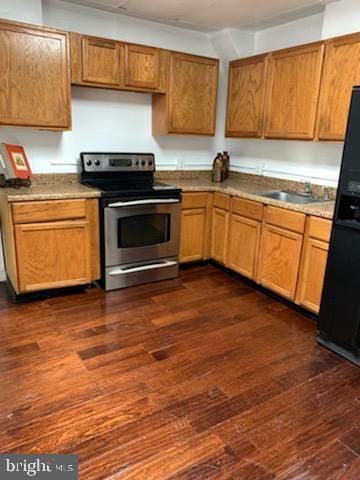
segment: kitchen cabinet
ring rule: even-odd
[[[302,306],[315,313],[319,312],[325,272],[329,246],[332,222],[328,220],[315,217],[309,217],[307,223],[307,227],[305,235],[304,247],[302,257],[296,298],[296,302]]]
[[[227,243],[229,215],[230,197],[220,193],[214,193],[213,198],[211,237],[211,243],[210,254],[211,258],[222,264],[225,264],[225,259]]]
[[[229,234],[226,266],[235,271],[255,281],[257,268],[259,249],[261,234],[261,222],[263,214],[263,205],[255,202],[241,199],[233,198],[232,202],[229,226]]]
[[[271,53],[269,57],[267,88],[267,95],[265,115],[265,138],[282,138],[311,140],[314,136],[317,106],[320,84],[323,55],[323,43],[319,42],[303,46],[291,48]]]
[[[71,60],[71,84],[103,88],[148,92],[166,92],[168,61],[168,51],[157,48],[127,43],[120,41],[84,35],[72,32],[70,36]]]
[[[86,83],[93,83],[106,86],[121,87],[121,56],[123,56],[123,49],[118,42],[94,37],[83,36],[81,40],[82,66],[82,81]]]
[[[215,59],[196,56],[183,53],[170,52],[168,85],[166,95],[153,95],[153,135],[171,133],[182,134],[211,135],[215,133],[218,75],[219,61]]]
[[[349,35],[331,39],[325,42],[325,56],[322,77],[318,115],[318,136],[319,140],[344,140],[352,89],[353,85],[359,85],[360,81],[360,33]]]
[[[127,44],[125,47],[125,86],[130,87],[135,87],[153,90],[158,90],[160,86],[160,50],[155,48],[138,45],[133,45]]]
[[[16,293],[19,294],[64,287],[88,284],[100,277],[98,203],[96,199],[81,199],[15,202],[9,203],[4,196],[1,200],[1,212],[5,260],[7,275]]]
[[[228,89],[226,123],[226,130],[225,135],[228,137],[261,137],[263,130],[263,116],[268,55],[261,55],[233,61],[229,65]]]
[[[211,194],[200,192],[194,193],[182,193],[182,200],[181,232],[180,247],[180,263],[204,260],[208,258],[209,245],[208,245],[210,233],[209,228],[210,206]]]
[[[52,130],[66,130],[71,128],[70,76],[68,46],[68,34],[57,30],[4,21],[0,21],[0,124],[4,125],[27,126]]]
[[[265,220],[262,227],[259,264],[258,271],[258,283],[281,295],[290,300],[294,300],[295,296],[300,262],[303,239],[303,233],[305,225],[305,215],[301,213],[289,211],[275,207],[266,207]]]

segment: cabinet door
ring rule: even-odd
[[[360,84],[360,33],[348,36],[336,38],[326,42],[324,65],[322,77],[320,99],[318,117],[318,138],[321,140],[344,140],[352,90],[352,86]]]
[[[302,267],[300,275],[296,302],[315,313],[319,312],[325,272],[328,253],[329,244],[325,242],[311,238],[308,238],[305,249],[303,254]]]
[[[230,216],[229,235],[227,262],[227,266],[233,270],[251,279],[255,279],[258,258],[261,229],[261,223],[257,221],[237,215],[233,214]]]
[[[316,43],[310,45],[292,48],[270,54],[268,69],[268,84],[266,108],[266,114],[265,137],[274,138],[307,139],[313,139],[319,91],[323,54],[323,43]]]
[[[172,53],[170,59],[170,75],[168,97],[169,133],[177,133],[207,135],[214,135],[215,131],[216,109],[218,74],[218,60],[177,53]]]
[[[125,85],[131,87],[136,87],[146,89],[156,90],[159,88],[160,76],[159,77],[160,69],[160,53],[158,49],[150,47],[135,45],[125,45]]]
[[[42,127],[50,129],[67,129],[71,127],[70,106],[70,73],[68,53],[68,37],[66,33],[60,32],[54,30],[23,26],[6,22],[0,22],[0,124],[9,125]]]
[[[262,136],[265,81],[267,62],[268,55],[261,55],[259,56],[238,60],[230,63],[228,83],[227,111],[226,122],[226,137],[258,137]]]
[[[91,260],[89,223],[86,219],[60,222],[49,222],[19,225],[15,225],[15,234],[19,283],[19,293],[84,284],[91,282]]]
[[[214,208],[212,212],[212,223],[211,246],[211,258],[221,263],[225,263],[225,257],[227,241],[228,223],[229,216],[229,212],[218,208]]]
[[[182,213],[181,236],[180,249],[180,262],[182,263],[201,260],[205,259],[206,254],[205,250],[206,244],[206,236],[207,208],[199,208],[197,209],[183,210]]]
[[[290,300],[294,300],[297,282],[301,252],[303,236],[300,234],[267,224],[263,224],[258,277],[259,283]]]
[[[83,82],[95,83],[112,86],[120,86],[120,45],[118,42],[91,37],[84,36],[82,39],[82,52],[83,74]]]

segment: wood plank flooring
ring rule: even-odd
[[[315,344],[315,322],[209,264],[182,270],[179,279],[107,293],[95,288],[83,293],[14,306],[6,300],[4,292],[0,290],[0,444],[2,453],[78,453],[81,480],[119,479],[136,480],[223,480],[360,479],[360,369]]]

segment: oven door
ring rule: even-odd
[[[181,204],[179,199],[143,199],[111,203],[105,208],[105,266],[107,267],[167,257],[177,257],[179,249]]]

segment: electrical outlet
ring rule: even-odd
[[[264,173],[265,164],[263,163],[261,163],[257,165],[255,171],[257,175],[261,175],[261,177]]]
[[[185,162],[183,158],[178,158],[177,161],[177,170],[184,170],[185,164]]]

